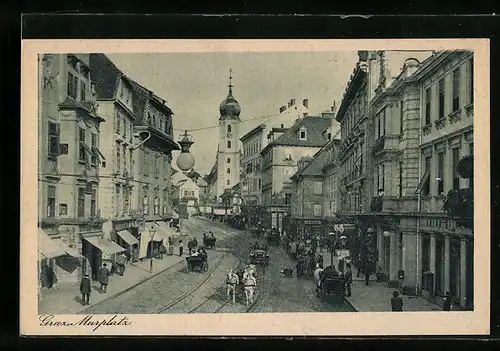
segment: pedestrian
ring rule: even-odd
[[[393,296],[391,299],[391,307],[393,312],[396,311],[403,311],[403,301],[398,292],[396,291],[393,292]]]
[[[179,240],[179,256],[182,256],[183,254],[183,244],[182,240]]]
[[[107,287],[109,279],[110,273],[109,268],[108,270],[107,265],[105,262],[102,267],[99,269],[98,274],[98,280],[101,285],[100,288],[101,292],[107,293]]]
[[[351,297],[351,293],[352,293],[351,289],[352,283],[352,273],[351,264],[349,263],[348,262],[346,266],[345,277],[347,293],[346,296],[349,297]]]
[[[445,297],[443,299],[443,311],[451,311],[452,304],[451,303],[451,297],[449,292],[446,292]]]
[[[85,275],[82,279],[80,285],[80,291],[82,295],[83,305],[89,305],[91,289],[91,282],[89,278],[89,273],[85,273]]]
[[[321,281],[322,275],[324,271],[320,264],[318,264],[320,263],[316,264],[316,268],[313,274],[315,283],[316,286],[315,291],[319,294],[321,286]]]
[[[365,263],[364,269],[365,281],[365,285],[367,286],[369,285],[370,277],[370,262],[367,260]]]
[[[160,247],[159,249],[159,253],[160,259],[163,259],[163,255],[167,252],[167,250],[164,243],[162,242]]]

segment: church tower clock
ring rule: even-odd
[[[230,70],[229,83],[229,92],[227,98],[220,104],[219,113],[220,111],[219,126],[219,138],[217,158],[218,169],[217,178],[217,194],[218,200],[226,189],[230,189],[240,181],[240,167],[239,138],[238,133],[240,118],[241,107],[232,94],[232,70]]]

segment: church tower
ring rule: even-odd
[[[238,131],[239,127],[241,107],[232,94],[232,70],[230,70],[229,83],[229,93],[225,100],[220,104],[219,133],[219,140],[217,156],[218,169],[217,182],[217,198],[219,199],[225,189],[230,189],[240,181],[240,165],[239,142],[239,135]]]

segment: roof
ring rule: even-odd
[[[131,85],[135,95],[133,100],[134,110],[134,114],[136,115],[138,124],[142,124],[142,121],[144,117],[144,111],[146,103],[149,99],[153,101],[164,110],[164,113],[169,114],[173,114],[172,110],[168,106],[164,105],[162,100],[151,91],[141,85],[128,77],[125,77],[126,79]]]
[[[242,142],[247,139],[258,131],[266,128],[266,125],[264,124],[260,124],[248,132],[243,136],[240,139]]]
[[[323,176],[322,170],[326,161],[328,154],[326,151],[330,148],[324,146],[313,156],[311,161],[301,170],[295,173],[291,178],[314,176]]]
[[[116,91],[118,87],[119,81],[124,74],[116,66],[105,54],[99,53],[93,53],[89,55],[90,57],[89,63],[91,70],[91,74],[92,80],[95,85],[96,94],[99,100],[114,100],[116,96]]]
[[[328,141],[327,137],[322,132],[331,125],[331,120],[332,119],[318,116],[309,116],[297,120],[296,123],[279,137],[268,144],[265,149],[270,146],[290,146],[313,147],[323,147]],[[307,140],[300,140],[297,133],[304,126],[307,130]]]

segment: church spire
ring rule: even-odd
[[[232,86],[233,88],[232,81],[232,69],[229,69],[229,86],[228,84],[229,90],[229,94],[232,94]]]

